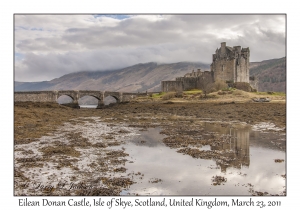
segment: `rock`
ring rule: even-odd
[[[265,98],[253,98],[251,99],[255,102],[270,102],[271,100],[271,99],[267,97]]]

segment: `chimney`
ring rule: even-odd
[[[222,42],[221,45],[221,54],[225,54],[226,52],[226,42]]]

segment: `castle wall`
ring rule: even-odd
[[[161,91],[164,92],[182,92],[183,90],[183,85],[182,81],[161,81]]]
[[[188,90],[195,89],[199,88],[197,86],[198,81],[198,77],[180,77],[175,79],[177,80],[175,81],[181,81],[183,86],[183,90]]]
[[[198,78],[197,83],[197,89],[203,89],[207,87],[207,85],[214,82],[214,80],[212,72],[207,72],[209,71],[205,72],[204,72],[202,76]]]
[[[214,62],[214,81],[220,80],[225,81],[234,81],[234,76],[235,64],[236,60],[235,59],[229,60],[223,59],[219,59]]]
[[[239,60],[239,65],[236,66],[236,70],[237,74],[235,75],[237,75],[236,82],[245,82],[249,83],[249,69],[247,67],[247,59],[246,59],[243,57],[242,56]]]

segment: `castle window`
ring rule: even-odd
[[[224,71],[225,67],[225,65],[222,65],[222,71]]]

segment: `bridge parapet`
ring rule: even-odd
[[[80,98],[86,96],[92,96],[98,99],[99,100],[103,101],[103,92],[101,91],[83,90],[80,90],[79,93],[78,97]]]
[[[58,94],[54,91],[28,91],[26,92],[15,92],[14,95],[14,101],[27,102],[25,101],[40,102],[56,102],[56,94]]]
[[[61,96],[66,95],[72,98],[73,101],[72,104],[79,107],[78,102],[79,99],[84,96],[92,96],[98,99],[98,107],[100,107],[104,106],[104,102],[103,101],[105,97],[110,96],[114,97],[116,99],[117,103],[124,102],[128,102],[134,98],[141,95],[141,93],[129,93],[106,91],[81,90],[61,90],[59,91],[37,91],[15,92],[14,95],[14,101],[16,102],[20,101],[27,102],[25,101],[40,102],[57,102],[57,99]]]

